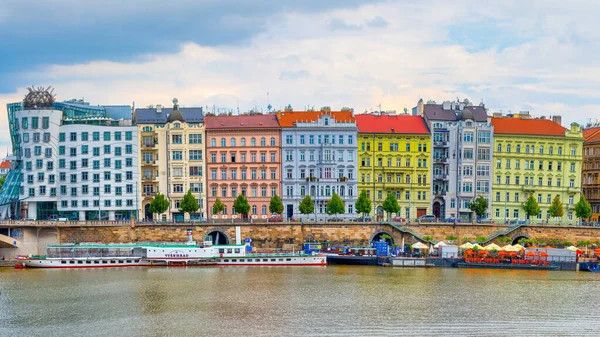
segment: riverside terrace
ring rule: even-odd
[[[486,237],[486,244],[502,238],[508,238],[515,243],[522,238],[533,239],[557,239],[574,243],[581,241],[594,241],[600,239],[600,227],[536,225],[470,224],[436,223],[408,225],[398,223],[316,222],[240,223],[156,223],[125,221],[76,221],[68,222],[46,221],[0,221],[0,255],[9,258],[16,255],[41,254],[45,251],[45,246],[51,244],[83,242],[121,243],[147,241],[160,242],[175,242],[187,240],[186,229],[192,228],[194,241],[202,242],[205,235],[210,235],[216,244],[242,243],[245,238],[251,238],[256,248],[280,248],[285,247],[299,249],[304,241],[328,242],[343,245],[364,246],[386,234],[390,236],[392,243],[438,242],[454,235],[456,239]]]

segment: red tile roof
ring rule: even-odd
[[[242,115],[238,116],[205,116],[205,129],[223,129],[246,128],[280,128],[279,124],[275,115]]]
[[[352,111],[348,110],[341,111],[283,111],[277,113],[279,122],[282,128],[285,127],[295,127],[294,123],[299,122],[313,122],[317,121],[320,117],[324,115],[328,115],[337,121],[355,122]]]
[[[0,163],[0,169],[10,169],[10,165],[11,165],[10,161],[3,161],[1,162]]]
[[[421,116],[403,115],[385,115],[363,114],[359,114],[355,116],[359,131],[359,133],[393,133],[416,134],[429,134],[429,130],[424,120]]]
[[[552,136],[565,136],[565,132],[567,129],[549,119],[523,119],[517,118],[504,117],[500,118],[492,118],[491,122],[494,126],[494,134],[514,134],[529,135]]]
[[[595,132],[597,133],[593,133],[586,138],[585,137],[584,144],[586,144],[595,143],[600,142],[600,132]],[[599,129],[598,131],[600,131]]]
[[[587,128],[582,130],[585,141],[591,141],[591,138],[596,138],[595,136],[599,133],[600,129],[600,127],[590,127],[592,128]]]

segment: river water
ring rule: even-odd
[[[57,270],[0,268],[0,336],[388,336],[566,336],[600,335],[600,274],[557,271],[527,271],[444,269],[409,269],[373,267],[329,266],[325,267],[224,267],[87,269]]]

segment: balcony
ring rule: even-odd
[[[154,191],[146,191],[142,194],[146,197],[154,197],[156,194],[156,192]]]
[[[532,185],[523,185],[522,187],[522,191],[527,192],[533,192],[535,191],[535,187]]]
[[[158,165],[156,160],[142,160],[142,166],[154,166]]]
[[[447,141],[434,141],[434,146],[439,147],[447,147],[448,145]]]
[[[445,174],[434,174],[434,180],[445,180],[447,179],[447,175]]]
[[[569,187],[568,189],[568,193],[580,193],[581,191],[581,189],[577,187]]]
[[[156,181],[158,177],[156,176],[142,176],[142,180],[145,181]]]
[[[448,161],[448,158],[446,157],[442,157],[444,158],[434,158],[434,163],[438,164],[442,164]]]
[[[143,143],[142,146],[143,149],[152,149],[156,148],[157,143]]]
[[[437,196],[445,196],[447,192],[446,191],[438,190],[439,191],[434,191],[434,195]]]

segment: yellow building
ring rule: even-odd
[[[580,126],[573,122],[570,130],[560,126],[560,116],[555,116],[551,119],[541,118],[532,119],[527,112],[511,116],[505,116],[495,113],[491,121],[494,126],[494,142],[493,199],[491,212],[496,222],[504,222],[519,219],[526,219],[526,214],[522,207],[523,203],[532,195],[537,201],[542,212],[529,220],[533,223],[549,222],[576,223],[575,206],[581,196],[581,180],[583,136]],[[563,205],[564,215],[561,219],[551,218],[548,210],[555,195],[559,197]]]
[[[181,221],[190,219],[190,214],[179,212],[180,203],[187,191],[191,190],[200,205],[197,213],[191,215],[192,219],[206,218],[206,186],[204,169],[205,137],[204,117],[201,107],[195,108],[178,108],[177,100],[173,99],[174,108],[164,108],[159,105],[154,108],[136,109],[134,118],[137,125],[140,143],[139,148],[140,171],[139,177],[141,208],[141,213],[145,219],[151,220],[156,218],[159,214],[152,214],[149,210],[149,206],[156,193],[162,193],[169,201],[171,207],[157,220],[168,221]]]
[[[364,189],[373,203],[372,216],[375,212],[378,217],[385,216],[382,205],[388,193],[394,193],[399,203],[401,210],[399,216],[408,219],[412,219],[430,213],[430,170],[431,136],[427,126],[422,117],[405,115],[369,114],[355,115],[358,128],[359,194]]]

